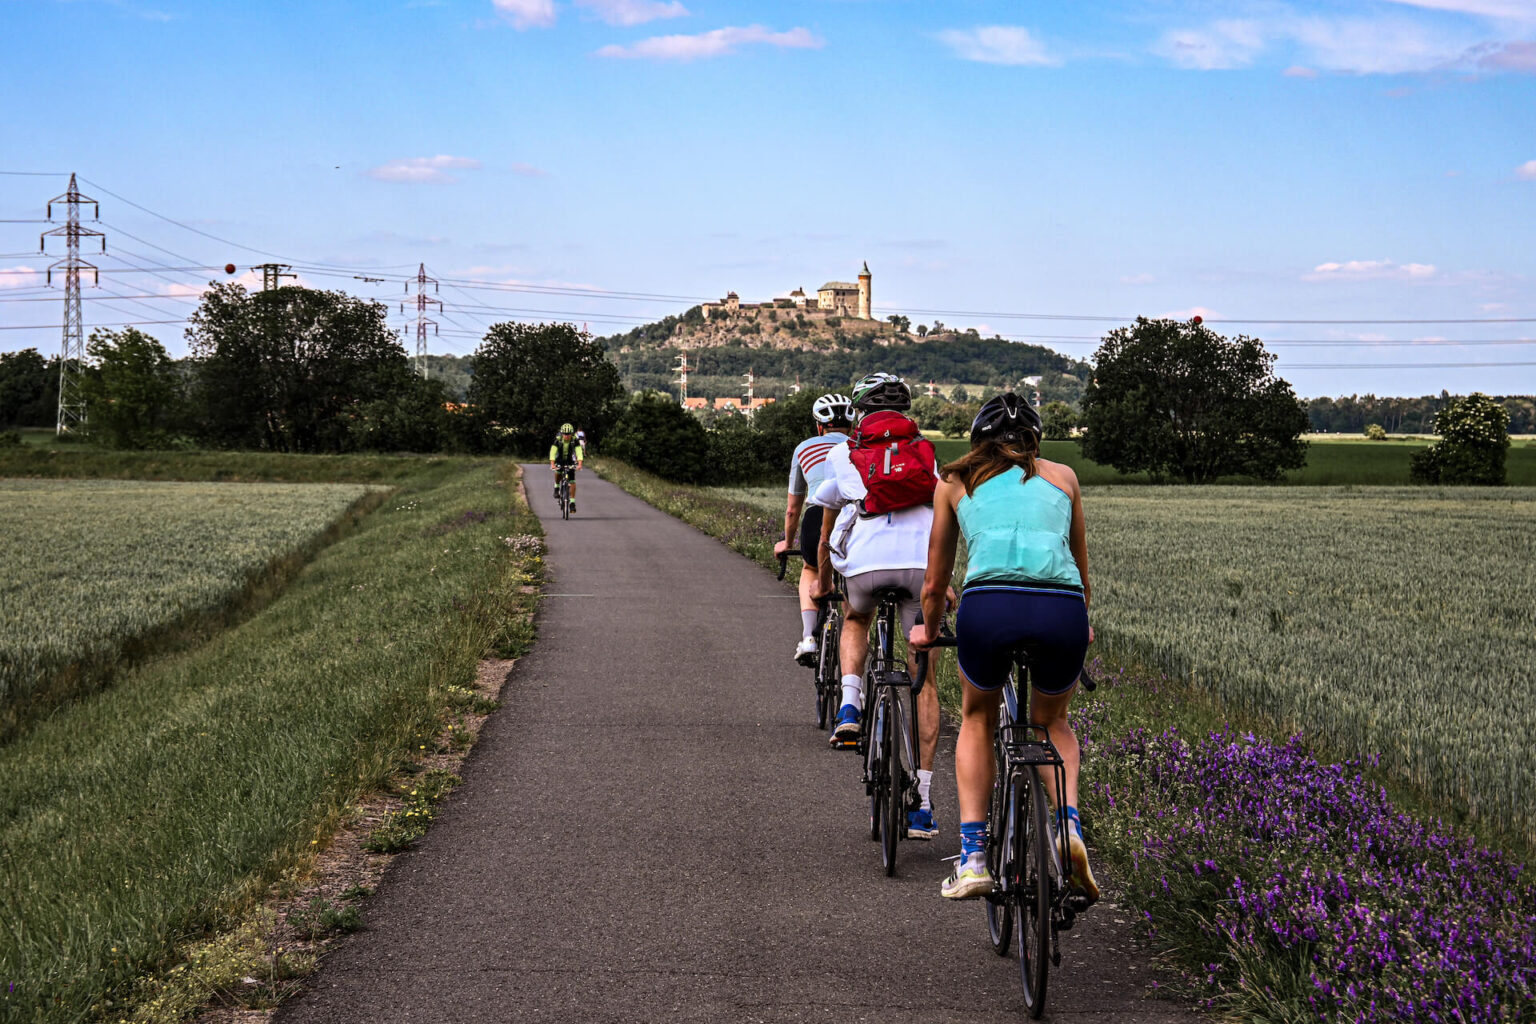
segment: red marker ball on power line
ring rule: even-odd
[[[1191,322],[1193,325],[1198,326],[1203,322],[1203,318],[1199,315],[1192,316]]]
[[[235,274],[237,268],[234,264],[230,263],[225,265],[224,269],[227,274],[231,275]]]

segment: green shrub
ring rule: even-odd
[[[632,403],[614,427],[604,450],[614,457],[631,465],[673,481],[691,482],[701,479],[709,453],[709,442],[705,429],[692,414],[680,407],[670,396],[656,392],[645,392]]]
[[[1486,485],[1503,485],[1506,475],[1506,454],[1510,444],[1508,432],[1509,413],[1504,407],[1480,392],[1461,398],[1452,398],[1436,417],[1436,429],[1441,439],[1429,447],[1415,454],[1410,463],[1410,476],[1415,483]]]
[[[1376,423],[1371,423],[1366,426],[1364,430],[1364,435],[1367,439],[1375,441],[1383,441],[1387,440],[1387,433],[1381,425]]]
[[[22,445],[22,434],[18,431],[5,431],[0,433],[0,447],[18,447]]]

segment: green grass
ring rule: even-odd
[[[1306,467],[1285,475],[1282,483],[1307,486],[1357,485],[1409,485],[1409,461],[1412,453],[1431,442],[1421,439],[1376,442],[1352,438],[1331,438],[1310,443]],[[1086,459],[1077,443],[1070,441],[1044,441],[1041,447],[1045,458],[1071,466],[1085,486],[1106,484],[1151,483],[1146,473],[1123,475],[1111,468]],[[1506,479],[1510,486],[1536,486],[1536,443],[1517,439],[1508,452]],[[933,442],[941,464],[958,458],[968,450],[968,442],[962,439],[938,439]],[[1228,483],[1247,482],[1233,478]]]
[[[0,916],[0,980],[0,1022],[75,1022],[116,1015],[139,977],[170,969],[180,943],[237,924],[270,882],[299,860],[357,798],[383,785],[436,732],[452,686],[471,686],[477,661],[489,652],[514,655],[531,641],[529,584],[539,581],[535,545],[505,541],[540,532],[535,518],[516,499],[502,465],[462,460],[413,480],[349,534],[323,550],[266,609],[198,647],[121,674],[110,689],[59,710],[0,751],[0,890],[6,894],[6,913]]]
[[[305,483],[399,483],[421,477],[422,472],[443,472],[463,461],[449,456],[372,455],[319,455],[280,453],[200,451],[184,452],[114,451],[81,445],[26,445],[0,449],[0,478],[76,478],[199,481],[259,481]]]
[[[259,586],[279,584],[324,540],[330,526],[351,507],[358,514],[383,495],[362,485],[28,480],[0,480],[0,533],[8,542],[0,552],[0,653],[0,740],[10,735],[26,718],[105,683],[112,673],[160,648],[163,642],[235,615]]]

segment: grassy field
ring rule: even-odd
[[[0,1022],[119,1020],[138,983],[175,965],[179,944],[238,923],[269,882],[309,855],[350,803],[381,785],[438,731],[450,687],[471,685],[478,659],[492,652],[511,657],[531,640],[529,584],[538,582],[537,522],[514,494],[505,463],[451,459],[414,477],[348,534],[325,548],[261,611],[196,647],[120,673],[111,687],[56,711],[0,750],[0,890],[6,894],[6,913],[0,917],[0,980]]]
[[[0,664],[0,739],[31,714],[83,693],[105,680],[109,672],[153,649],[156,639],[195,620],[222,616],[240,605],[255,584],[304,556],[339,516],[369,495],[368,487],[352,484],[190,483],[81,480],[0,480],[0,534],[8,539],[0,555]]]
[[[1283,483],[1302,486],[1365,485],[1409,485],[1409,461],[1412,453],[1430,443],[1424,439],[1375,442],[1352,438],[1332,438],[1311,441],[1306,467],[1285,475]],[[1110,468],[1084,458],[1076,441],[1047,441],[1042,444],[1043,457],[1072,466],[1084,485],[1150,483],[1146,474],[1123,475]],[[1536,486],[1536,442],[1520,440],[1514,442],[1507,456],[1507,483],[1513,486]],[[934,443],[941,462],[956,459],[969,448],[964,439],[936,439]]]
[[[254,481],[308,483],[332,483],[341,482],[393,484],[419,478],[422,473],[445,470],[457,461],[453,457],[367,454],[341,455],[205,451],[183,452],[115,451],[74,444],[25,444],[19,447],[0,448],[0,478],[72,478],[198,481]]]

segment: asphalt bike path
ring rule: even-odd
[[[939,840],[900,843],[897,878],[884,877],[854,754],[830,750],[814,723],[811,672],[792,663],[796,598],[765,569],[608,483],[582,473],[577,514],[561,521],[547,465],[524,466],[530,502],[546,526],[548,579],[534,649],[519,661],[462,772],[464,781],[444,802],[428,835],[394,861],[365,909],[365,925],[326,957],[304,994],[277,1011],[277,1022],[772,1021],[986,1022],[1022,1019],[1017,962],[991,953],[981,904],[942,901],[937,890],[958,847],[951,733],[942,738],[934,786]],[[1111,892],[1063,938],[1063,964],[1051,973],[1047,1018],[1062,1021],[1170,1022],[1197,1019],[1180,1005],[1144,997],[1152,969],[1131,946],[1129,927]]]

